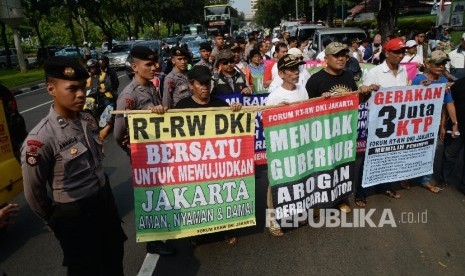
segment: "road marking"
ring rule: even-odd
[[[31,111],[47,104],[49,104],[53,102],[53,101],[54,100],[50,101],[44,103],[28,109],[26,110],[21,111],[20,114],[21,114]]]
[[[152,276],[155,269],[157,263],[160,257],[160,255],[147,253],[143,263],[137,276]]]
[[[43,88],[38,88],[34,90],[32,90],[28,92],[23,93],[15,95],[16,98],[32,93],[37,91],[44,90],[45,90],[45,87],[41,87]]]

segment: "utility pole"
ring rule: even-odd
[[[344,0],[341,0],[342,5],[341,6],[341,15],[342,23],[342,27],[344,27]]]
[[[23,20],[23,16],[21,4],[21,0],[3,0],[0,9],[0,19],[6,24],[10,26],[13,31],[14,40],[15,46],[17,53],[18,62],[20,66],[20,71],[23,73],[27,71],[27,67],[26,64],[21,45],[21,41],[19,31],[19,26]]]
[[[298,16],[298,0],[295,1],[296,13],[296,19],[297,21],[299,17]]]
[[[312,8],[312,23],[315,23],[315,20],[314,15],[315,15],[314,10],[315,9],[314,6],[314,0],[310,0],[310,1],[309,5],[310,4]]]

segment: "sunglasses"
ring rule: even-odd
[[[229,59],[231,60],[222,60],[221,63],[223,65],[234,64],[234,59]]]

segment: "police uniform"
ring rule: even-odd
[[[181,99],[186,98],[192,96],[192,92],[190,90],[188,85],[189,83],[187,76],[187,72],[180,72],[173,68],[173,70],[165,77],[163,89],[163,99],[162,101],[163,105],[169,108],[173,108]],[[184,48],[180,47],[172,47],[172,56],[184,56],[189,59],[189,54]]]
[[[161,104],[161,97],[152,82],[148,82],[148,86],[143,86],[134,78],[123,90],[118,97],[117,104],[117,110],[145,110]],[[124,115],[118,114],[115,119],[114,134],[117,144],[125,150],[128,148],[123,144],[124,138],[127,134],[127,127]],[[149,48],[142,46],[136,46],[131,51],[131,57],[143,60],[156,60],[156,54]]]
[[[117,110],[145,110],[161,104],[161,99],[155,87],[151,81],[148,81],[148,86],[143,86],[139,84],[135,77],[131,83],[127,85],[118,97],[117,106]],[[125,116],[118,114],[115,119],[114,136],[118,145],[129,154],[130,153],[126,143],[128,133],[127,122]],[[147,242],[147,251],[150,253],[155,253],[161,255],[171,255],[175,253],[175,249],[161,241]],[[156,54],[150,48],[142,46],[137,46],[132,48],[131,53],[130,51],[131,58],[136,58],[142,60],[148,60],[157,61]]]
[[[103,168],[103,147],[98,138],[98,125],[94,118],[88,113],[80,112],[75,120],[65,118],[56,112],[52,104],[48,115],[43,119],[29,133],[21,149],[21,159],[25,198],[34,212],[45,221],[54,232],[54,236],[59,240],[64,256],[63,265],[68,267],[68,272],[82,274],[99,273],[103,271],[109,275],[123,275],[122,263],[124,252],[123,244],[126,238],[121,226],[121,221],[119,217],[109,183]],[[44,65],[46,76],[57,79],[74,80],[85,80],[88,76],[87,72],[74,60],[66,57],[51,57]],[[51,198],[47,194],[47,183],[51,191]]]

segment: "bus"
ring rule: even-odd
[[[206,30],[209,35],[218,30],[224,33],[228,33],[232,35],[232,32],[239,29],[239,18],[237,10],[229,5],[209,5],[204,7],[204,17]]]

